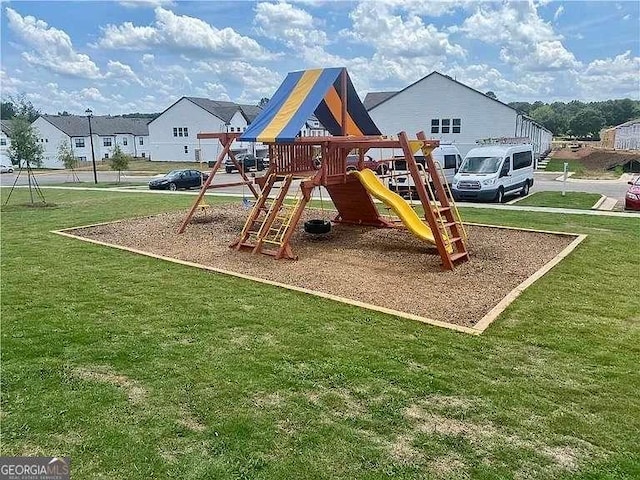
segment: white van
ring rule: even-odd
[[[473,148],[468,152],[460,168],[454,177],[452,185],[452,190],[455,200],[473,200],[502,202],[505,195],[516,194],[527,195],[534,181],[533,149],[531,144],[500,144]]]
[[[448,185],[452,183],[454,176],[462,162],[462,158],[458,149],[454,144],[442,144],[433,150],[431,154],[434,161],[439,163],[444,172],[444,178],[440,175],[441,181],[447,180]],[[389,179],[389,188],[393,191],[401,195],[405,195],[410,193],[414,195],[417,193],[413,179],[408,171],[404,157],[393,159],[391,175]],[[425,161],[423,156],[416,156],[416,161],[424,167]]]

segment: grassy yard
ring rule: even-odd
[[[561,192],[546,191],[534,193],[516,202],[520,206],[530,206],[551,207],[562,208],[589,209],[601,198],[600,194],[581,192],[566,192],[564,197]]]
[[[198,163],[200,162],[159,162],[147,160],[135,160],[130,162],[127,171],[134,171],[154,173],[166,173],[172,170],[181,169],[200,169],[203,171],[209,171],[208,162]],[[106,161],[98,161],[96,167],[96,169],[100,171],[111,171],[110,164]],[[92,165],[90,164],[77,169],[79,171],[92,171]]]
[[[72,459],[72,478],[370,479],[393,478],[553,478],[628,479],[640,477],[640,312],[640,297],[637,293],[639,220],[470,209],[462,213],[470,221],[586,233],[590,235],[572,255],[519,297],[481,337],[474,337],[301,294],[56,236],[48,230],[187,208],[192,196],[48,190],[45,196],[58,207],[39,210],[11,205],[3,208],[1,229],[2,455],[69,455]],[[15,191],[15,202],[26,200],[26,191]]]

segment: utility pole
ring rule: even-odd
[[[96,184],[98,183],[97,179],[97,175],[95,157],[93,138],[92,131],[91,120],[92,114],[92,110],[88,108],[85,112],[87,115],[89,127],[90,143],[91,147],[92,161],[93,168],[94,182]]]

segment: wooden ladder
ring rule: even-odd
[[[242,231],[238,239],[231,246],[237,250],[239,250],[243,247],[253,247],[253,243],[250,243],[250,237],[257,237],[260,227],[265,220],[260,218],[260,217],[268,212],[267,204],[266,203],[269,195],[277,179],[277,174],[270,173],[258,199],[254,205],[246,220]]]
[[[427,188],[421,175],[406,133],[400,132],[399,139],[404,152],[408,167],[411,173],[422,204],[427,222],[433,233],[436,245],[445,269],[452,270],[456,264],[469,260],[469,255],[465,243],[465,234],[454,201],[448,198],[438,171],[431,155],[431,148],[423,144],[421,149],[425,159],[425,169],[431,178],[436,194],[434,198],[430,200]],[[427,141],[424,131],[417,134],[418,140]]]

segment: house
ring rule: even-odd
[[[247,126],[258,114],[261,110],[259,106],[237,104],[233,102],[212,100],[211,99],[185,96],[175,102],[148,124],[151,156],[152,161],[164,161],[207,162],[215,159],[221,150],[220,144],[216,139],[198,140],[196,134],[201,133],[243,132]],[[266,155],[266,148],[259,144],[244,142],[234,142],[231,150],[236,153],[245,152],[255,153],[258,157]]]
[[[476,141],[489,138],[529,138],[534,147],[534,152],[536,160],[545,155],[551,148],[552,133],[547,129],[503,102],[490,97],[448,76],[434,72],[397,92],[370,92],[363,101],[372,119],[384,134],[394,135],[404,130],[410,135],[423,130],[428,138],[455,144],[463,156],[476,145]]]
[[[618,150],[640,150],[640,118],[638,118],[604,130],[600,133],[602,147]]]
[[[316,137],[329,136],[330,134],[326,128],[322,124],[313,114],[305,123],[303,127],[300,132],[300,136],[305,137]]]
[[[10,165],[11,163],[8,152],[11,144],[11,120],[0,120],[0,163],[4,165]]]
[[[105,160],[111,157],[116,145],[120,146],[123,152],[134,157],[143,158],[149,158],[149,140],[147,123],[149,119],[102,116],[91,116],[91,136],[89,132],[89,120],[88,116],[65,115],[61,116],[41,115],[32,124],[44,149],[42,166],[46,168],[65,168],[58,157],[59,146],[65,142],[69,143],[79,162],[92,162],[92,145],[96,161]]]

